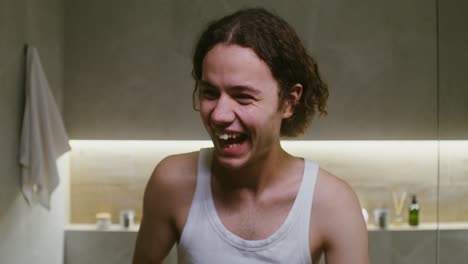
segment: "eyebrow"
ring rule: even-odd
[[[234,90],[239,92],[246,91],[251,92],[255,94],[259,94],[260,92],[259,90],[251,86],[247,85],[237,85],[227,88],[230,90]],[[204,80],[200,80],[198,81],[200,85],[210,88],[219,88],[215,85],[214,85],[208,81]]]

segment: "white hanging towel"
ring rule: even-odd
[[[22,126],[20,148],[21,182],[23,194],[30,205],[34,205],[38,202],[47,209],[50,209],[50,198],[52,193],[59,184],[59,175],[56,161],[58,157],[70,150],[69,140],[64,127],[61,116],[51,91],[41,63],[39,55],[36,48],[29,46],[27,50],[25,102],[25,107]]]

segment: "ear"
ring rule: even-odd
[[[291,87],[289,92],[284,99],[283,106],[283,119],[287,119],[291,117],[294,113],[295,109],[295,107],[299,104],[303,89],[302,85],[298,83]]]

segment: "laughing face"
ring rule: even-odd
[[[292,115],[291,107],[279,107],[279,89],[277,81],[274,79],[268,66],[264,61],[260,59],[252,49],[236,45],[218,44],[206,54],[203,63],[202,79],[198,81],[200,96],[200,113],[204,124],[215,146],[214,159],[220,166],[236,169],[242,168],[267,157],[281,148],[279,142],[281,121]]]

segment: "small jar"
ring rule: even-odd
[[[101,212],[96,214],[96,224],[98,229],[109,229],[112,223],[111,216],[111,214],[106,212]]]
[[[384,229],[388,227],[388,222],[389,210],[384,208],[376,208],[374,211],[374,224],[379,227],[379,228]]]
[[[128,209],[126,210],[122,210],[120,213],[120,225],[124,228],[128,229],[133,227],[134,225],[134,218],[135,214],[134,210]]]

